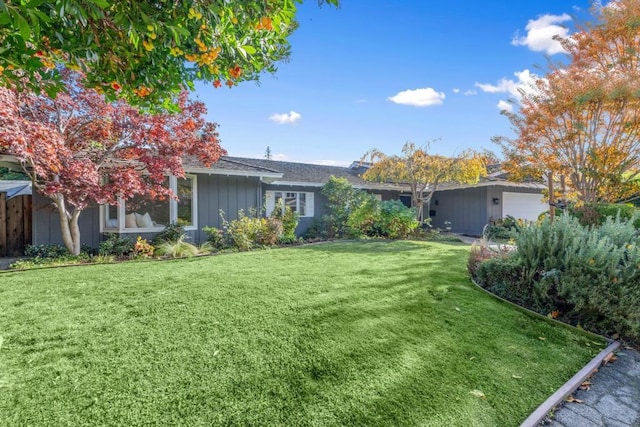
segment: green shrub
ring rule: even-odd
[[[603,224],[607,218],[614,218],[619,215],[621,219],[629,219],[636,215],[636,219],[634,222],[635,228],[640,228],[640,217],[637,216],[640,209],[629,203],[625,204],[611,203],[593,203],[575,207],[571,207],[568,212],[577,218],[583,226],[599,226]]]
[[[99,255],[111,255],[122,258],[123,257],[132,254],[134,250],[135,244],[130,238],[114,233],[109,233],[108,238],[100,243],[98,251]]]
[[[166,226],[163,230],[155,235],[152,240],[152,245],[157,246],[165,242],[175,242],[186,234],[183,226],[178,224],[171,224]]]
[[[522,267],[515,256],[511,255],[491,257],[478,265],[476,272],[476,280],[481,285],[497,295],[521,305],[528,307],[536,307],[538,303],[533,294],[533,290],[531,284],[523,280],[522,273]]]
[[[299,222],[299,214],[293,211],[289,206],[285,206],[281,203],[277,203],[270,217],[279,221],[282,225],[282,234],[281,239],[296,241],[296,236],[295,232]]]
[[[501,219],[493,220],[487,225],[483,231],[483,237],[488,240],[501,241],[507,241],[514,238],[518,232],[525,224],[523,220],[518,220],[511,216],[506,217]]]
[[[372,195],[368,194],[361,197],[358,204],[353,207],[347,221],[347,227],[348,233],[351,237],[374,236],[379,236],[380,232],[377,224],[380,213],[380,202]]]
[[[349,181],[345,178],[336,178],[331,176],[328,182],[322,188],[321,192],[327,198],[326,213],[323,218],[323,222],[326,227],[327,236],[331,238],[336,237],[343,237],[349,234],[348,223],[353,207],[359,205],[359,198],[365,193],[360,190],[355,189]]]
[[[207,240],[211,247],[212,251],[219,251],[223,249],[227,246],[223,230],[217,228],[212,226],[206,226],[201,229],[207,236]]]
[[[40,245],[27,245],[24,252],[25,256],[35,258],[57,258],[68,255],[70,254],[66,247],[62,245],[46,245],[42,244]]]
[[[417,221],[415,208],[408,208],[400,200],[393,200],[380,202],[380,208],[378,217],[376,219],[376,227],[381,236],[388,237],[392,239],[399,239],[406,238],[421,224]]]
[[[275,218],[258,218],[255,211],[250,211],[248,216],[242,209],[238,213],[238,218],[228,222],[224,217],[224,212],[220,212],[224,229],[234,247],[241,251],[247,251],[252,249],[258,245],[273,245],[282,237],[283,229],[282,222]]]
[[[553,222],[547,219],[523,228],[516,237],[517,250],[507,258],[495,258],[481,263],[474,274],[480,284],[502,296],[546,314],[553,311],[560,313],[563,318],[573,323],[579,323],[597,332],[611,334],[615,332],[634,340],[640,340],[640,238],[634,224],[636,216],[626,219],[608,217],[600,227],[582,226],[578,218],[568,215],[561,215]]]
[[[302,239],[309,241],[323,240],[328,238],[328,226],[323,219],[314,218],[311,224],[302,234]]]

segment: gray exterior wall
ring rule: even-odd
[[[63,244],[59,219],[59,216],[51,200],[39,194],[34,193],[33,198],[33,245]],[[79,225],[80,229],[81,243],[96,248],[101,240],[99,229],[99,207],[91,207],[84,210],[79,217]]]
[[[431,225],[437,228],[446,229],[445,221],[449,221],[452,232],[474,235],[481,235],[484,227],[489,221],[502,218],[502,204],[504,192],[532,193],[542,193],[539,189],[504,185],[492,185],[488,186],[440,191],[436,191],[431,201],[430,210],[435,212],[435,216],[431,216]],[[498,199],[498,204],[494,203],[493,198]],[[425,217],[428,212],[425,205]]]
[[[432,197],[430,207],[425,206],[425,218],[428,213],[428,209],[432,211],[436,215],[431,216],[431,226],[445,230],[447,226],[444,222],[450,222],[451,231],[458,233],[477,235],[481,234],[483,227],[488,221],[487,191],[487,187],[477,187],[443,191],[436,191]]]
[[[246,213],[251,209],[261,208],[261,184],[258,177],[225,176],[199,174],[197,180],[197,190],[198,230],[191,233],[195,243],[199,244],[205,242],[207,238],[201,227],[208,226],[223,227],[220,215],[220,210],[224,211],[225,219],[229,221],[238,218],[238,211],[242,209]]]

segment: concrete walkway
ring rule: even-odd
[[[591,385],[575,392],[573,396],[574,402],[565,402],[562,407],[556,410],[552,419],[542,424],[554,427],[594,427],[598,426],[625,427],[640,427],[640,351],[624,348],[616,353],[617,359],[601,366],[589,381]]]

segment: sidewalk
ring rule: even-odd
[[[600,367],[598,371],[589,381],[591,385],[586,390],[578,390],[573,396],[576,402],[566,402],[555,412],[551,421],[541,424],[556,427],[585,427],[608,426],[640,427],[640,351],[624,348],[617,353],[617,359]]]

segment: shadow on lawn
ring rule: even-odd
[[[333,241],[301,246],[295,249],[302,251],[308,251],[334,253],[392,253],[406,251],[428,251],[436,248],[429,248],[428,242],[420,241],[398,240],[355,240],[353,241]],[[469,247],[465,244],[460,242],[437,242],[438,244],[453,247]]]

